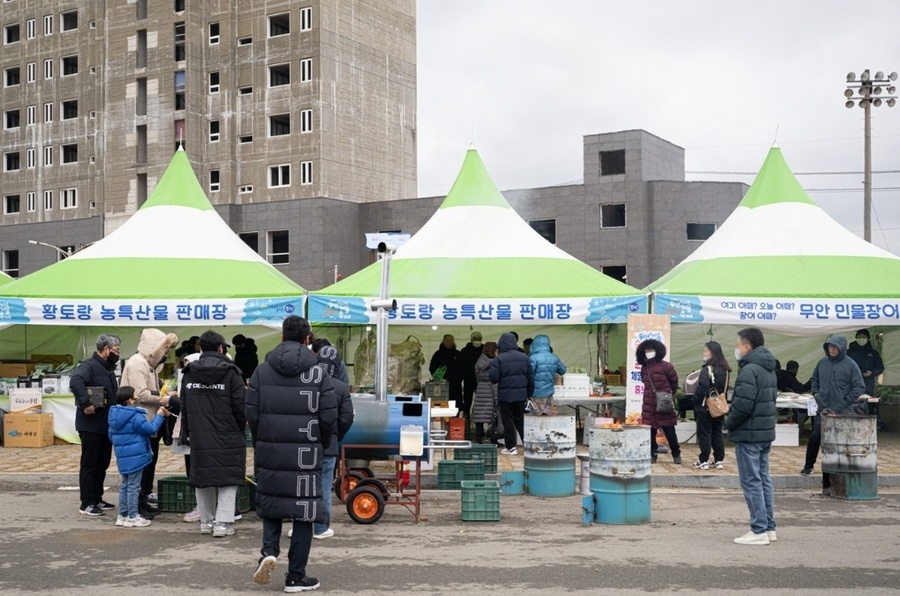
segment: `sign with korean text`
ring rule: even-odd
[[[655,315],[640,314],[628,316],[627,339],[627,360],[628,376],[626,386],[626,414],[642,412],[643,397],[645,388],[641,377],[641,365],[637,363],[636,354],[636,347],[645,340],[652,339],[662,342],[667,348],[667,360],[671,359],[671,322],[669,317],[664,315]]]

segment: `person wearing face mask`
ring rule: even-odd
[[[466,418],[470,417],[470,412],[474,396],[478,383],[475,366],[482,354],[483,350],[483,337],[481,332],[473,331],[470,336],[470,340],[463,349],[459,351],[458,361],[463,380],[463,397],[462,412]]]
[[[879,352],[874,348],[870,342],[871,336],[868,329],[860,329],[855,336],[856,341],[849,344],[847,352],[847,356],[855,362],[862,373],[865,386],[865,391],[867,395],[874,396],[875,392],[875,384],[878,376],[884,372],[884,364]]]
[[[708,470],[710,452],[712,449],[714,460],[713,465],[718,469],[724,469],[724,437],[722,429],[723,417],[712,418],[706,405],[706,401],[714,389],[720,395],[726,395],[729,375],[731,368],[724,356],[721,345],[715,341],[704,344],[703,363],[695,392],[692,397],[696,420],[698,445],[700,452],[699,460],[692,464],[695,469]]]
[[[142,330],[137,352],[127,360],[123,369],[121,380],[121,385],[133,387],[138,405],[147,410],[148,421],[154,418],[159,407],[169,406],[169,396],[161,394],[159,371],[166,361],[169,353],[178,343],[178,337],[174,334],[166,334],[158,329],[149,328]],[[158,433],[150,441],[153,458],[151,463],[143,469],[140,497],[139,513],[148,520],[160,512],[150,501],[155,477],[155,469],[158,458],[160,437]]]
[[[108,419],[109,407],[114,405],[118,388],[115,372],[118,364],[121,341],[116,335],[103,334],[97,338],[95,354],[80,364],[71,376],[70,388],[75,397],[76,407],[75,426],[81,440],[81,455],[79,477],[81,504],[79,511],[83,515],[94,517],[103,516],[105,511],[112,510],[115,506],[103,500],[104,481],[111,460],[112,444],[108,435]],[[87,392],[87,387],[103,387],[105,404],[102,408],[95,406]]]
[[[650,339],[639,343],[636,352],[637,360],[641,367],[641,376],[644,387],[642,409],[642,424],[651,426],[651,463],[657,463],[657,430],[663,429],[676,465],[682,463],[681,452],[675,428],[678,420],[676,412],[666,413],[657,412],[655,392],[669,392],[674,395],[679,383],[678,376],[672,364],[664,360],[666,353],[666,347],[662,342]]]

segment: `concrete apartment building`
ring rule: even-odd
[[[182,141],[211,201],[244,240],[295,280],[315,286],[330,278],[334,265],[345,271],[359,267],[359,249],[345,250],[334,239],[351,242],[346,231],[358,229],[358,204],[416,196],[416,0],[1,0],[0,5],[0,104],[2,108],[0,191],[0,267],[11,275],[24,275],[55,261],[54,249],[28,244],[30,239],[73,250],[112,232],[141,206],[164,171],[178,142]],[[166,238],[160,229],[161,241],[183,243],[187,254],[197,238]]]

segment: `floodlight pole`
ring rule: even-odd
[[[871,101],[866,101],[864,105],[864,210],[864,239],[868,242],[872,241],[871,226],[872,204],[872,166],[871,143]]]

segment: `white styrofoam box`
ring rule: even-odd
[[[71,393],[70,384],[71,376],[67,375],[62,375],[60,378],[60,384],[58,394],[61,395],[70,395]]]
[[[42,408],[42,396],[41,389],[37,388],[14,388],[9,395],[9,409],[10,413],[40,413]]]
[[[584,386],[591,387],[591,379],[587,374],[573,373],[568,373],[563,376],[564,384],[567,387],[579,387]]]
[[[679,421],[675,428],[677,437],[680,444],[688,443],[697,443],[697,433],[696,422],[692,421]]]
[[[795,424],[783,424],[776,424],[776,436],[775,441],[771,444],[774,446],[783,446],[794,447],[799,446],[799,427]]]

